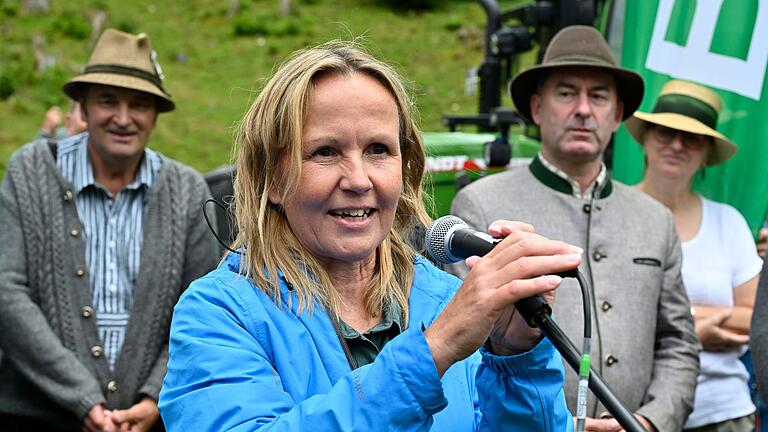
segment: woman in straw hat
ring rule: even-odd
[[[574,427],[562,394],[563,367],[551,344],[514,312],[513,301],[537,292],[551,295],[560,282],[558,276],[538,276],[578,266],[581,250],[534,234],[527,224],[498,221],[490,233],[506,238],[487,256],[474,260],[473,270],[463,283],[420,257],[406,241],[414,225],[428,222],[420,190],[425,161],[424,146],[411,112],[413,106],[394,70],[352,45],[335,43],[300,51],[280,67],[266,85],[241,122],[235,191],[238,253],[230,253],[216,270],[192,284],[177,304],[172,323],[169,364],[158,406],[168,431],[211,430],[371,431],[568,430]]]
[[[692,305],[697,334],[703,344],[694,408],[685,425],[685,429],[709,431],[752,431],[754,407],[751,401],[748,385],[748,373],[739,358],[744,352],[749,339],[750,323],[759,273],[762,263],[756,252],[753,238],[745,220],[739,212],[730,206],[707,199],[694,192],[692,186],[695,174],[706,167],[725,162],[737,151],[737,147],[727,138],[715,130],[722,101],[714,92],[696,84],[680,81],[671,81],[664,86],[652,113],[636,112],[625,124],[630,133],[643,147],[647,161],[645,175],[638,188],[669,207],[682,243],[683,260],[682,277]]]

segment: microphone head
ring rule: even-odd
[[[450,240],[452,235],[457,229],[470,228],[468,224],[458,217],[452,215],[448,215],[439,218],[432,223],[427,230],[425,236],[425,243],[426,251],[437,261],[444,264],[451,264],[462,260],[453,256],[450,252]]]

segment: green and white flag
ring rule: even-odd
[[[724,106],[720,116],[717,129],[736,143],[740,151],[726,163],[707,168],[704,177],[695,180],[695,189],[709,198],[732,205],[741,211],[756,235],[768,210],[768,82],[766,71],[768,64],[768,0],[627,0],[616,4],[624,25],[623,31],[614,28],[609,37],[621,56],[621,64],[640,73],[646,82],[646,93],[639,111],[650,112],[664,83],[671,79],[682,79],[708,86],[722,97]],[[630,185],[639,182],[643,174],[644,158],[641,148],[622,127],[616,135],[613,166],[615,178]],[[615,35],[620,37],[617,45]]]

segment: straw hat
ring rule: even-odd
[[[707,158],[706,165],[714,165],[724,162],[734,155],[738,149],[736,145],[726,137],[715,130],[722,105],[721,99],[717,94],[705,87],[685,81],[674,80],[666,83],[661,92],[652,113],[637,112],[625,122],[625,126],[636,141],[642,144],[645,131],[650,123],[686,132],[712,137],[714,145]]]
[[[108,28],[100,37],[82,74],[72,79],[63,86],[63,91],[73,99],[78,99],[83,88],[89,84],[99,84],[132,89],[152,94],[157,96],[157,112],[173,111],[175,105],[169,93],[165,91],[162,85],[163,73],[158,63],[149,38],[146,34],[133,35]]]
[[[616,80],[619,96],[624,105],[624,120],[630,116],[639,106],[642,100],[644,91],[644,84],[641,76],[633,71],[617,66],[611,51],[602,35],[592,27],[579,25],[574,25],[562,29],[553,37],[545,53],[542,63],[518,74],[510,84],[510,93],[518,112],[532,120],[530,109],[530,98],[536,91],[540,80],[549,70],[560,67],[590,67],[602,69],[612,73]]]

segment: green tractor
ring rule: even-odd
[[[505,11],[500,10],[498,2],[494,0],[479,0],[486,14],[487,20],[483,63],[477,70],[477,80],[479,84],[479,105],[477,114],[444,116],[443,121],[451,132],[425,132],[423,136],[428,156],[425,178],[425,185],[435,201],[431,216],[436,217],[448,214],[452,200],[457,190],[479,177],[503,170],[509,167],[527,163],[539,150],[535,127],[513,109],[502,106],[502,93],[506,93],[508,83],[514,72],[517,56],[538,46],[541,56],[550,38],[562,27],[575,24],[594,25],[599,11],[605,6],[601,0],[586,0],[531,1]],[[459,132],[461,126],[476,127],[476,132]]]

